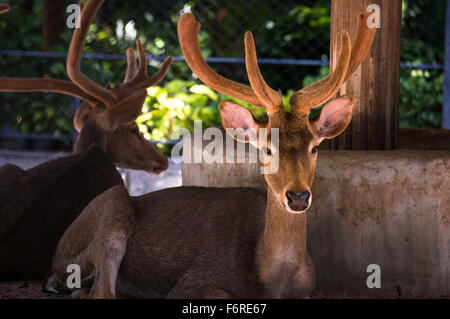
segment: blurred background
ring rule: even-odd
[[[178,128],[193,128],[193,120],[202,120],[204,127],[220,125],[217,106],[221,100],[229,98],[216,93],[197,80],[182,59],[176,32],[177,19],[181,12],[193,12],[202,24],[199,40],[204,54],[213,68],[223,75],[237,81],[248,83],[243,62],[243,35],[246,30],[253,30],[262,72],[271,86],[282,90],[286,103],[293,91],[328,74],[330,19],[330,0],[234,0],[162,1],[150,0],[130,2],[109,0],[103,6],[89,32],[83,63],[83,71],[91,78],[104,85],[120,83],[126,70],[125,52],[128,47],[135,48],[135,40],[140,38],[150,56],[150,72],[154,72],[167,55],[178,57],[165,80],[158,86],[151,88],[138,123],[146,138],[161,142],[160,147],[170,148],[171,133]],[[445,1],[425,0],[403,0],[402,56],[400,100],[400,126],[437,128],[441,127],[442,115],[445,20]],[[11,0],[12,10],[0,18],[0,76],[67,78],[65,70],[65,57],[73,31],[65,25],[70,13],[66,13],[67,6],[77,0]],[[79,101],[62,95],[38,93],[19,94],[1,93],[0,98],[0,148],[36,150],[71,150],[74,135],[72,119]],[[254,108],[255,113],[262,116],[263,110]]]

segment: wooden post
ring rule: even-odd
[[[350,94],[355,97],[355,110],[352,122],[347,130],[341,136],[330,142],[329,149],[374,150],[388,150],[397,148],[398,128],[399,82],[400,60],[401,21],[402,15],[402,0],[332,0],[331,21],[331,68],[334,69],[339,53],[339,39],[340,31],[347,28],[353,42],[357,32],[357,17],[362,13],[366,12],[369,5],[376,4],[381,8],[381,28],[379,28],[370,52],[354,75],[344,84],[338,95]]]
[[[450,0],[447,0],[446,26],[445,45],[445,73],[444,77],[445,77],[444,87],[443,110],[443,118],[442,127],[446,129],[450,129]]]

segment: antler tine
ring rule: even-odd
[[[291,98],[292,109],[296,112],[309,112],[309,110],[320,105],[334,96],[337,92],[345,80],[351,56],[351,47],[350,38],[348,32],[344,30],[341,35],[341,50],[336,69],[326,77],[296,92]]]
[[[76,85],[68,81],[52,79],[40,78],[22,78],[0,77],[0,92],[50,92],[64,94],[76,97],[89,102],[92,106],[99,102],[83,91]]]
[[[129,48],[127,51],[127,69],[125,77],[123,83],[127,83],[133,79],[136,75],[137,69],[136,58],[135,53],[133,49]]]
[[[359,66],[371,47],[377,30],[376,28],[369,28],[367,25],[367,21],[371,14],[366,12],[366,13],[359,16],[357,36],[352,46],[352,52],[349,66],[347,71],[346,80],[354,73]]]
[[[320,105],[328,100],[337,93],[340,87],[357,69],[368,52],[373,42],[376,32],[376,28],[369,28],[366,22],[370,15],[368,12],[359,16],[357,36],[354,42],[350,47],[350,54],[347,53],[347,47],[349,43],[348,31],[343,31],[343,36],[348,39],[341,40],[341,54],[338,61],[336,69],[334,72],[325,78],[295,93],[291,99],[291,104],[296,108],[293,110],[307,110]],[[331,79],[335,73],[340,75],[333,82]],[[344,72],[347,54],[350,60]]]
[[[70,46],[66,66],[68,75],[70,79],[86,93],[94,97],[103,103],[108,107],[112,107],[117,102],[117,98],[114,93],[91,80],[81,72],[81,64],[82,54],[89,28],[99,8],[103,4],[104,0],[89,0],[81,11],[80,18],[80,28],[76,28],[73,35]]]
[[[253,89],[247,86],[230,80],[223,77],[210,68],[202,56],[200,47],[198,41],[198,33],[201,25],[196,21],[194,16],[189,13],[185,13],[180,18],[178,24],[178,36],[182,51],[187,63],[194,73],[206,84],[218,92],[232,96],[254,105],[263,107],[265,106],[260,100],[253,90]]]
[[[3,13],[4,13],[10,10],[10,6],[7,4],[6,3],[2,3],[1,5],[0,3],[0,14]]]
[[[261,73],[258,65],[255,45],[253,36],[251,32],[247,31],[245,34],[245,49],[246,67],[249,80],[252,88],[255,93],[261,102],[266,108],[268,113],[275,113],[282,109],[283,104],[282,99],[279,93],[271,88],[265,81]]]
[[[137,39],[136,44],[138,50],[139,60],[139,68],[137,72],[133,78],[127,84],[128,87],[134,89],[144,89],[157,84],[164,78],[168,71],[172,62],[172,57],[168,57],[162,64],[158,72],[152,76],[148,78],[147,63],[147,57],[143,46],[141,42]]]

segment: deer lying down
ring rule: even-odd
[[[146,88],[156,84],[166,75],[171,62],[170,58],[164,62],[159,72],[151,77],[147,77],[147,59],[142,45],[138,40],[139,69],[133,49],[127,50],[128,66],[124,82],[111,90],[102,87],[82,74],[80,68],[82,54],[89,26],[103,1],[90,0],[86,12],[82,9],[81,27],[74,31],[67,59],[67,72],[72,82],[45,78],[24,79],[20,78],[0,78],[0,92],[19,92],[46,91],[60,93],[78,97],[85,101],[75,114],[74,126],[79,133],[73,156],[53,160],[26,171],[9,164],[0,168],[0,280],[20,280],[43,279],[51,266],[51,261],[58,242],[64,232],[88,203],[98,195],[115,185],[123,185],[122,180],[114,165],[121,167],[142,170],[152,173],[158,173],[168,168],[168,160],[158,149],[141,135],[135,121],[140,112],[147,94]]]
[[[314,266],[306,250],[306,211],[311,204],[312,197],[311,190],[319,142],[341,134],[351,120],[354,100],[348,96],[338,98],[325,105],[318,117],[309,120],[309,110],[325,102],[335,95],[343,83],[357,68],[371,46],[376,31],[368,29],[362,15],[357,39],[352,47],[347,31],[342,32],[341,51],[337,68],[327,77],[295,93],[291,101],[292,112],[286,112],[282,104],[281,96],[267,85],[259,71],[252,34],[248,31],[245,36],[246,65],[251,87],[227,80],[215,73],[202,58],[197,40],[200,25],[191,14],[183,14],[178,25],[179,38],[186,61],[201,80],[216,90],[267,109],[269,122],[256,121],[245,107],[229,101],[222,103],[219,108],[224,128],[252,129],[255,134],[249,134],[245,141],[264,151],[265,161],[270,163],[273,153],[279,151],[279,170],[275,174],[265,175],[267,193],[255,188],[224,188],[183,187],[164,190],[138,197],[129,197],[123,186],[117,186],[100,195],[91,202],[64,234],[58,246],[53,262],[52,270],[59,282],[66,283],[68,264],[80,264],[84,290],[80,291],[80,297],[111,298],[118,296],[160,298],[255,298],[259,297],[282,298],[302,298],[310,295],[314,287]],[[270,135],[267,139],[267,144],[261,145],[257,136],[259,128],[279,128],[279,145],[272,144]]]

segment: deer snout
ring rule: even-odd
[[[310,203],[311,194],[308,190],[300,194],[295,192],[289,191],[286,192],[287,202],[289,207],[292,211],[297,212],[302,212],[306,210],[309,207]]]
[[[155,161],[152,169],[152,173],[156,174],[160,174],[162,172],[167,170],[169,165],[167,158],[165,156],[159,161]]]

